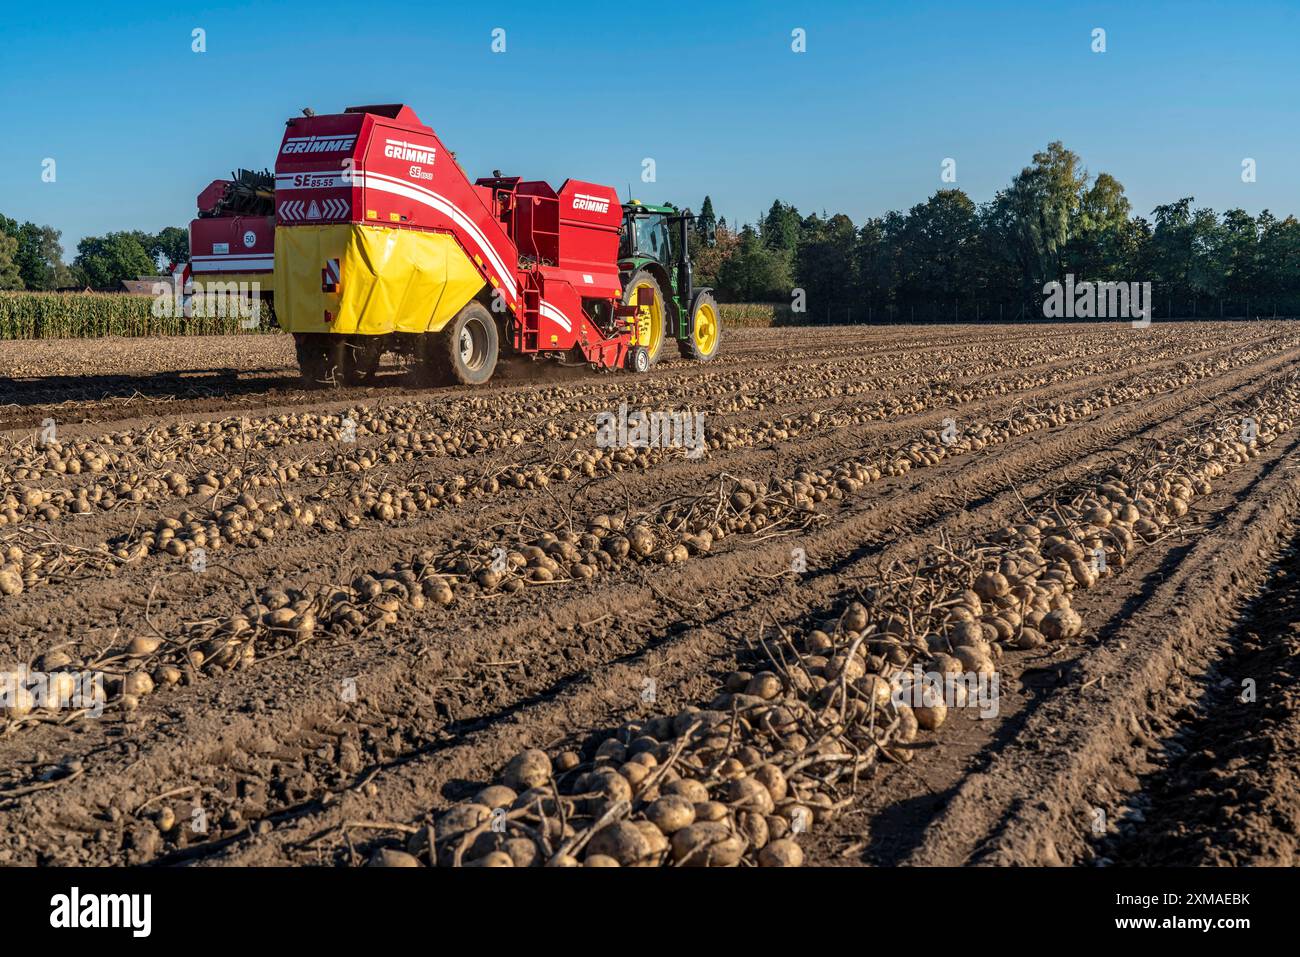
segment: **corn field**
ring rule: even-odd
[[[66,293],[0,292],[0,340],[95,338],[109,336],[136,337],[165,335],[176,336],[252,333],[264,330],[242,328],[238,315],[196,316],[172,315],[154,316],[153,311],[154,297],[111,293]]]
[[[724,327],[769,327],[781,325],[794,325],[791,307],[783,304],[757,303],[725,303],[720,305],[721,316]]]

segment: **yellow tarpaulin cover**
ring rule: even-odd
[[[358,224],[280,227],[275,230],[275,311],[281,327],[287,331],[377,335],[395,332],[437,332],[484,287],[484,278],[452,235]],[[331,259],[338,261],[339,279],[337,292],[323,292],[323,274]]]

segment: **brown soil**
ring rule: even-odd
[[[394,366],[372,387],[325,393],[299,389],[284,337],[11,344],[0,366],[0,481],[13,491],[115,487],[163,469],[195,477],[216,468],[270,476],[253,490],[348,511],[348,494],[466,480],[464,498],[389,518],[361,509],[352,529],[297,526],[211,554],[206,573],[160,550],[109,564],[84,558],[208,504],[197,495],[161,491],[85,514],[32,512],[0,526],[0,544],[57,556],[54,570],[0,601],[0,671],[58,649],[89,659],[145,634],[176,642],[196,622],[231,614],[267,583],[301,589],[391,570],[417,553],[563,528],[594,513],[649,513],[742,476],[763,482],[887,454],[955,422],[1008,424],[1007,438],[822,501],[802,526],[737,535],[681,565],[630,565],[512,592],[458,592],[455,603],[402,611],[382,632],[330,633],[218,673],[195,672],[144,697],[133,713],[111,705],[102,717],[0,723],[0,864],[348,864],[478,789],[522,748],[588,747],[620,723],[646,713],[645,682],[653,678],[655,714],[709,702],[726,672],[751,665],[756,638],[774,624],[794,631],[840,607],[888,562],[912,560],[933,543],[975,539],[1016,521],[1027,503],[1059,496],[1156,443],[1170,443],[1243,401],[1266,401],[1300,356],[1300,331],[1283,324],[1189,324],[1138,331],[1106,325],[734,330],[715,364],[664,363],[642,378],[516,367],[483,389],[416,390]],[[918,738],[911,762],[882,764],[858,783],[846,810],[801,842],[812,864],[1292,863],[1295,850],[1299,562],[1290,548],[1300,475],[1292,466],[1300,436],[1290,430],[1194,500],[1179,526],[1075,600],[1086,627],[1079,637],[1002,657],[1000,713],[989,721],[962,714]],[[697,459],[665,453],[594,474],[474,493],[474,487],[523,465],[549,468],[596,444],[585,425],[625,400],[631,409],[702,410],[719,444]],[[59,422],[61,442],[131,451],[115,472],[66,475],[20,458],[45,417]],[[437,449],[383,459],[410,427],[446,435]],[[204,428],[250,418],[247,448],[211,447]],[[302,416],[364,423],[346,452]],[[1225,681],[1256,680],[1259,703],[1238,705]],[[188,823],[197,810],[204,827],[162,827],[161,810]],[[791,572],[792,548],[806,554],[806,572]]]

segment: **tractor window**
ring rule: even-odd
[[[665,264],[671,262],[671,252],[666,218],[660,215],[645,217],[638,225],[638,244],[642,254],[652,258],[656,261]]]
[[[665,264],[672,263],[671,247],[667,219],[662,214],[627,216],[620,244],[620,256],[625,258],[638,257],[646,257]]]

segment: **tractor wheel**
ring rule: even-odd
[[[692,335],[686,339],[678,339],[678,345],[682,356],[691,360],[705,362],[711,360],[718,354],[722,336],[722,327],[720,319],[720,310],[714,297],[708,293],[702,293],[696,298],[692,320]]]
[[[643,346],[648,354],[648,362],[651,367],[658,361],[666,327],[664,298],[661,286],[650,271],[642,269],[634,273],[625,286],[623,300],[625,305],[636,304],[638,289],[649,288],[653,294],[652,303],[641,310],[639,315],[630,319],[633,331],[633,345]]]
[[[425,359],[430,378],[435,382],[471,385],[483,384],[491,378],[497,363],[499,351],[499,337],[496,322],[488,308],[475,299],[468,304],[438,333],[431,335],[427,344]]]

